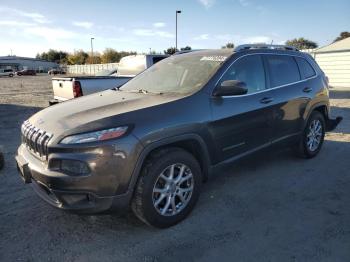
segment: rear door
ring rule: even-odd
[[[239,58],[229,67],[220,80],[218,84],[227,80],[237,80],[245,82],[249,92],[245,95],[218,97],[212,97],[211,102],[213,121],[209,124],[209,129],[216,144],[217,154],[220,161],[224,161],[269,145],[272,131],[271,129],[272,111],[270,107],[271,100],[270,90],[266,90],[266,75],[261,55],[257,54],[243,56]]]
[[[291,55],[277,54],[268,54],[263,55],[268,73],[269,83],[269,87],[274,100],[272,103],[273,107],[273,127],[272,142],[276,142],[284,140],[292,140],[298,137],[303,127],[303,115],[307,105],[311,98],[306,89],[304,81],[301,76],[295,57]]]

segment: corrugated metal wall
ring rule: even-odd
[[[108,63],[106,64],[102,64],[82,65],[68,65],[67,68],[67,73],[71,74],[86,75],[93,75],[98,72],[102,70],[108,70],[117,69],[118,67],[118,63]]]
[[[315,59],[321,68],[325,73],[329,79],[329,84],[333,87],[350,87],[350,51],[346,52],[342,52],[320,53],[316,53],[312,54]]]
[[[300,50],[308,53],[313,56],[321,68],[325,73],[329,79],[330,86],[335,87],[345,87],[350,88],[350,51],[346,51],[342,52],[338,51],[330,52],[319,52],[315,49],[311,49],[307,50]]]

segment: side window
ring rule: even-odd
[[[271,85],[272,88],[275,87],[288,84],[299,81],[300,80],[300,76],[298,67],[296,63],[296,62],[292,56],[280,55],[266,55],[266,58],[267,64],[269,68],[269,73]]]
[[[316,75],[316,73],[312,66],[310,64],[306,59],[298,57],[295,57],[296,60],[298,64],[302,78],[302,79],[306,79]]]
[[[231,66],[222,77],[221,82],[228,80],[238,80],[246,83],[248,90],[248,94],[257,92],[265,89],[265,73],[262,59],[260,55],[249,55],[239,59],[233,64]]]
[[[155,64],[160,61],[164,59],[166,57],[153,57],[153,64]]]

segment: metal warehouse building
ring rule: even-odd
[[[329,85],[336,88],[339,87],[350,87],[350,37],[339,41],[338,41],[327,46],[319,48],[314,50],[310,53],[315,59],[321,68],[325,73],[329,79]]]
[[[55,63],[44,60],[32,58],[23,57],[11,56],[2,56],[4,57],[0,57],[0,68],[9,69],[13,69],[17,71],[19,70],[28,69],[35,70],[38,72],[46,72],[51,69],[53,68],[57,68],[60,66],[56,63]]]

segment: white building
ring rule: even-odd
[[[46,72],[51,69],[60,67],[57,63],[55,63],[40,59],[23,57],[13,56],[4,56],[0,57],[0,68],[7,69],[13,69],[17,71],[17,70],[28,69],[35,70],[38,72]]]
[[[321,68],[325,73],[329,79],[330,86],[337,88],[346,87],[350,88],[350,37],[339,41],[338,41],[327,46],[312,50],[310,53],[315,59]]]

